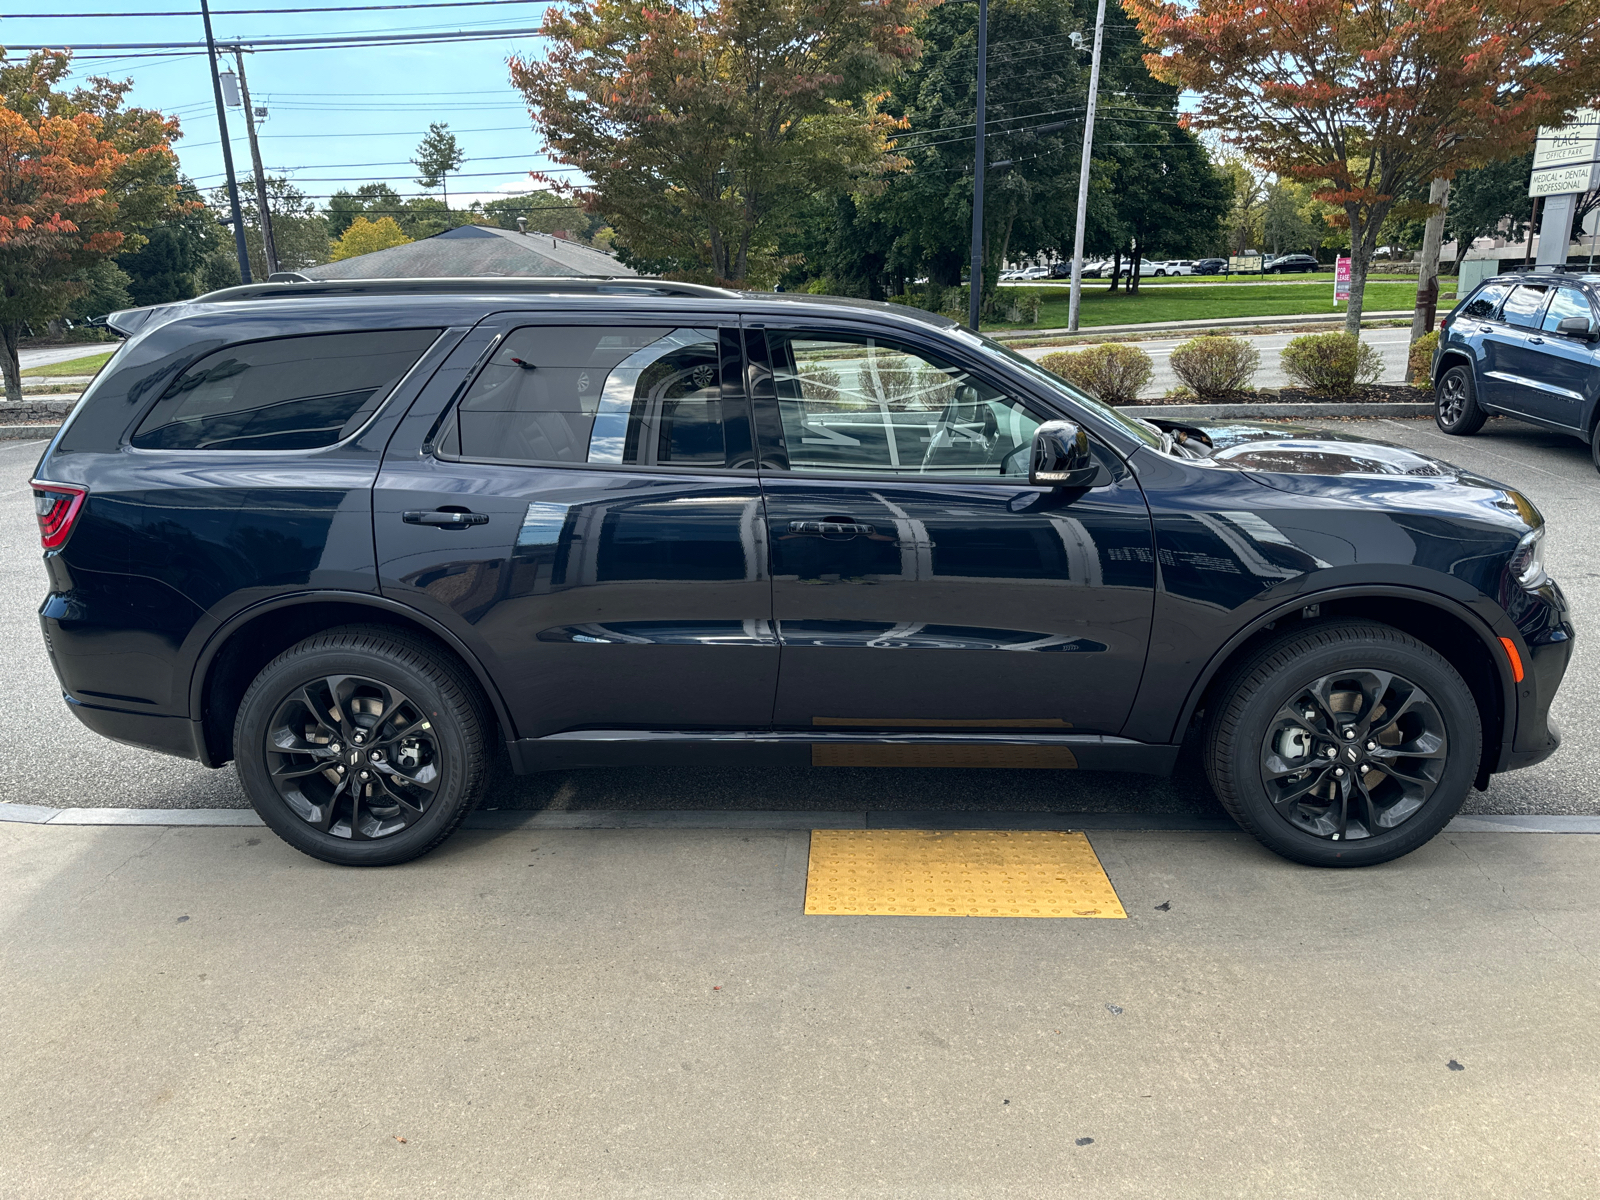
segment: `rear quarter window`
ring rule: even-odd
[[[130,441],[135,448],[181,450],[303,450],[332,445],[359,429],[442,332],[436,328],[305,335],[240,344],[205,356],[185,370],[144,417]]]
[[[1492,318],[1511,289],[1508,285],[1490,283],[1483,286],[1468,300],[1462,310],[1464,316],[1480,319]]]

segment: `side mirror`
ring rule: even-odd
[[[1088,434],[1073,422],[1062,420],[1044,422],[1037,428],[1033,437],[1029,463],[1029,481],[1031,485],[1070,488],[1092,486],[1099,475],[1099,467],[1091,453]]]
[[[1586,340],[1594,340],[1595,335],[1591,321],[1581,316],[1573,316],[1560,320],[1555,332],[1564,336],[1577,337]]]

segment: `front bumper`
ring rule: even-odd
[[[1549,710],[1570,662],[1575,637],[1567,602],[1558,585],[1552,580],[1531,591],[1523,591],[1506,606],[1520,636],[1525,677],[1516,686],[1515,702],[1507,707],[1509,724],[1495,771],[1502,772],[1534,765],[1551,757],[1561,744],[1560,728],[1549,719]]]

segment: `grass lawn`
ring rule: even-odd
[[[21,373],[23,377],[31,378],[88,375],[94,375],[114,354],[114,349],[90,354],[82,358],[25,369]]]
[[[1315,288],[1284,287],[1268,284],[1152,289],[1132,298],[1122,291],[1107,296],[1104,284],[1085,283],[1079,325],[1083,328],[1107,325],[1241,317],[1325,314],[1331,319],[1343,312],[1343,305],[1334,308],[1330,286],[1326,294]],[[1416,281],[1370,282],[1366,288],[1364,310],[1370,312],[1413,308],[1416,294]],[[1067,325],[1069,303],[1066,289],[1038,290],[1042,300],[1037,328],[1059,328]],[[997,330],[1030,327],[1005,323],[984,324]]]

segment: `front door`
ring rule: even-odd
[[[736,329],[712,319],[688,328],[672,320],[593,323],[510,316],[490,322],[456,352],[465,363],[486,359],[424,445],[391,445],[373,496],[381,591],[438,618],[471,645],[496,678],[523,739],[582,729],[757,729],[769,726],[780,652],[771,624],[765,536]]]
[[[1143,669],[1153,607],[1154,559],[1150,520],[1140,489],[1125,465],[1109,447],[1095,445],[1103,474],[1098,487],[1068,491],[1028,486],[1027,462],[1033,431],[1048,415],[935,350],[900,341],[813,327],[748,333],[770,548],[774,611],[783,648],[775,721],[782,728],[826,731],[999,731],[1115,734],[1125,721]]]

